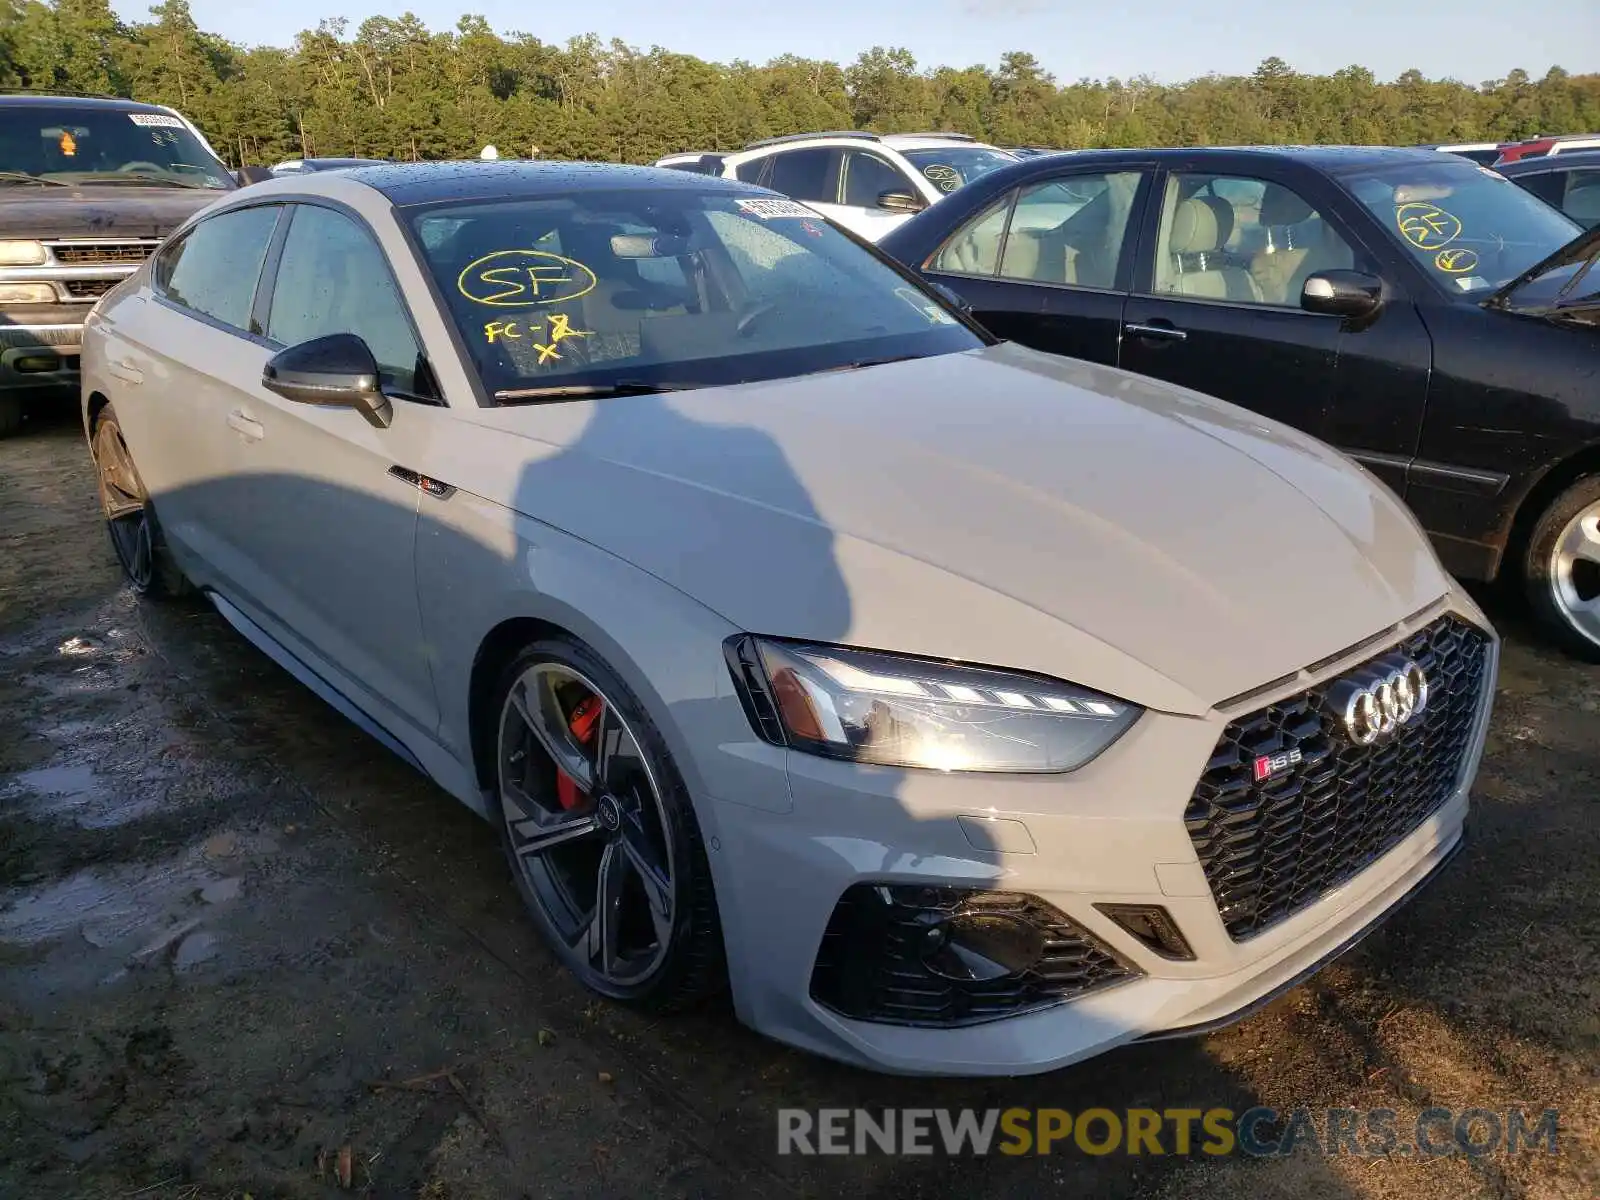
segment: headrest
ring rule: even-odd
[[[1179,203],[1174,214],[1168,250],[1178,254],[1213,252],[1219,249],[1231,231],[1232,218],[1230,209],[1225,203],[1218,205],[1209,198],[1194,197]],[[1226,222],[1221,218],[1225,210]]]
[[[1300,224],[1314,215],[1314,210],[1299,196],[1286,188],[1276,185],[1268,185],[1263,194],[1260,211],[1260,224],[1272,226]]]

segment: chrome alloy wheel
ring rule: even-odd
[[[1569,520],[1556,539],[1551,552],[1547,577],[1551,597],[1557,610],[1580,636],[1600,646],[1600,501],[1583,509]]]
[[[522,672],[510,689],[501,714],[498,750],[498,783],[502,812],[515,865],[553,930],[586,965],[601,990],[628,991],[646,982],[660,969],[670,948],[676,914],[674,854],[659,786],[628,723],[594,683],[568,665],[540,661]]]
[[[107,417],[96,424],[92,444],[102,505],[114,551],[131,584],[140,592],[150,591],[155,580],[156,564],[152,528],[143,487],[116,421]]]

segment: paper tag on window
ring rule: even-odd
[[[142,127],[154,127],[184,129],[183,122],[177,117],[172,115],[155,113],[132,112],[128,114],[130,120],[135,124]]]
[[[788,199],[745,198],[736,201],[738,208],[762,219],[791,218],[816,219],[819,213],[802,204]]]

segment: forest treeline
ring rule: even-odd
[[[1506,140],[1546,132],[1600,130],[1600,74],[1552,69],[1538,80],[1521,70],[1479,84],[1425,78],[1415,70],[1383,83],[1361,66],[1309,76],[1272,57],[1247,76],[1211,75],[1171,85],[1144,78],[1058,82],[1027,52],[1006,53],[997,67],[923,67],[904,49],[874,47],[847,65],[786,55],[765,64],[715,63],[657,47],[646,50],[589,35],[555,46],[528,34],[498,35],[481,16],[463,16],[451,31],[432,31],[414,16],[369,18],[354,29],[336,17],[296,36],[291,47],[242,47],[198,29],[185,0],[164,0],[145,22],[126,23],[102,0],[0,0],[0,86],[113,94],[173,105],[189,115],[234,165],[318,154],[430,159],[472,156],[488,142],[506,154],[644,162],[677,149],[732,149],[758,137],[817,129],[950,130],[996,142],[1064,147],[1268,143],[1412,143],[1454,140]]]

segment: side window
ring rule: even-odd
[[[203,220],[163,252],[155,270],[156,289],[170,301],[243,331],[260,333],[251,327],[250,316],[260,272],[281,208],[275,205],[228,211]]]
[[[1553,206],[1559,207],[1563,204],[1566,180],[1566,172],[1551,171],[1528,174],[1518,178],[1514,181],[1525,189]]]
[[[1069,176],[1028,187],[1020,193],[1012,216],[999,268],[1002,278],[1100,288],[1114,288],[1141,176],[1137,171]]]
[[[911,183],[891,164],[879,156],[861,151],[847,151],[844,157],[844,204],[860,208],[877,209],[879,194],[888,191],[899,191],[918,195]]]
[[[1600,168],[1574,169],[1566,174],[1565,193],[1560,206],[1567,215],[1586,228],[1593,228],[1600,224]]]
[[[832,169],[838,152],[824,148],[809,148],[778,153],[772,157],[772,172],[766,186],[797,200],[830,203],[836,202]]]
[[[311,205],[295,206],[277,272],[266,334],[274,342],[287,346],[335,333],[353,333],[364,339],[377,361],[384,386],[414,391],[419,348],[383,253],[368,231],[342,213]]]
[[[932,270],[972,275],[993,275],[998,267],[1002,241],[1016,192],[1011,192],[973,218],[950,238],[928,265]]]
[[[758,183],[763,170],[770,161],[770,157],[758,157],[740,164],[734,168],[734,176],[741,181],[749,183]]]
[[[1177,174],[1168,179],[1156,249],[1154,279],[1155,292],[1275,306],[1298,307],[1305,279],[1318,271],[1353,268],[1356,256],[1338,230],[1296,192],[1282,184],[1257,179],[1199,174]]]

